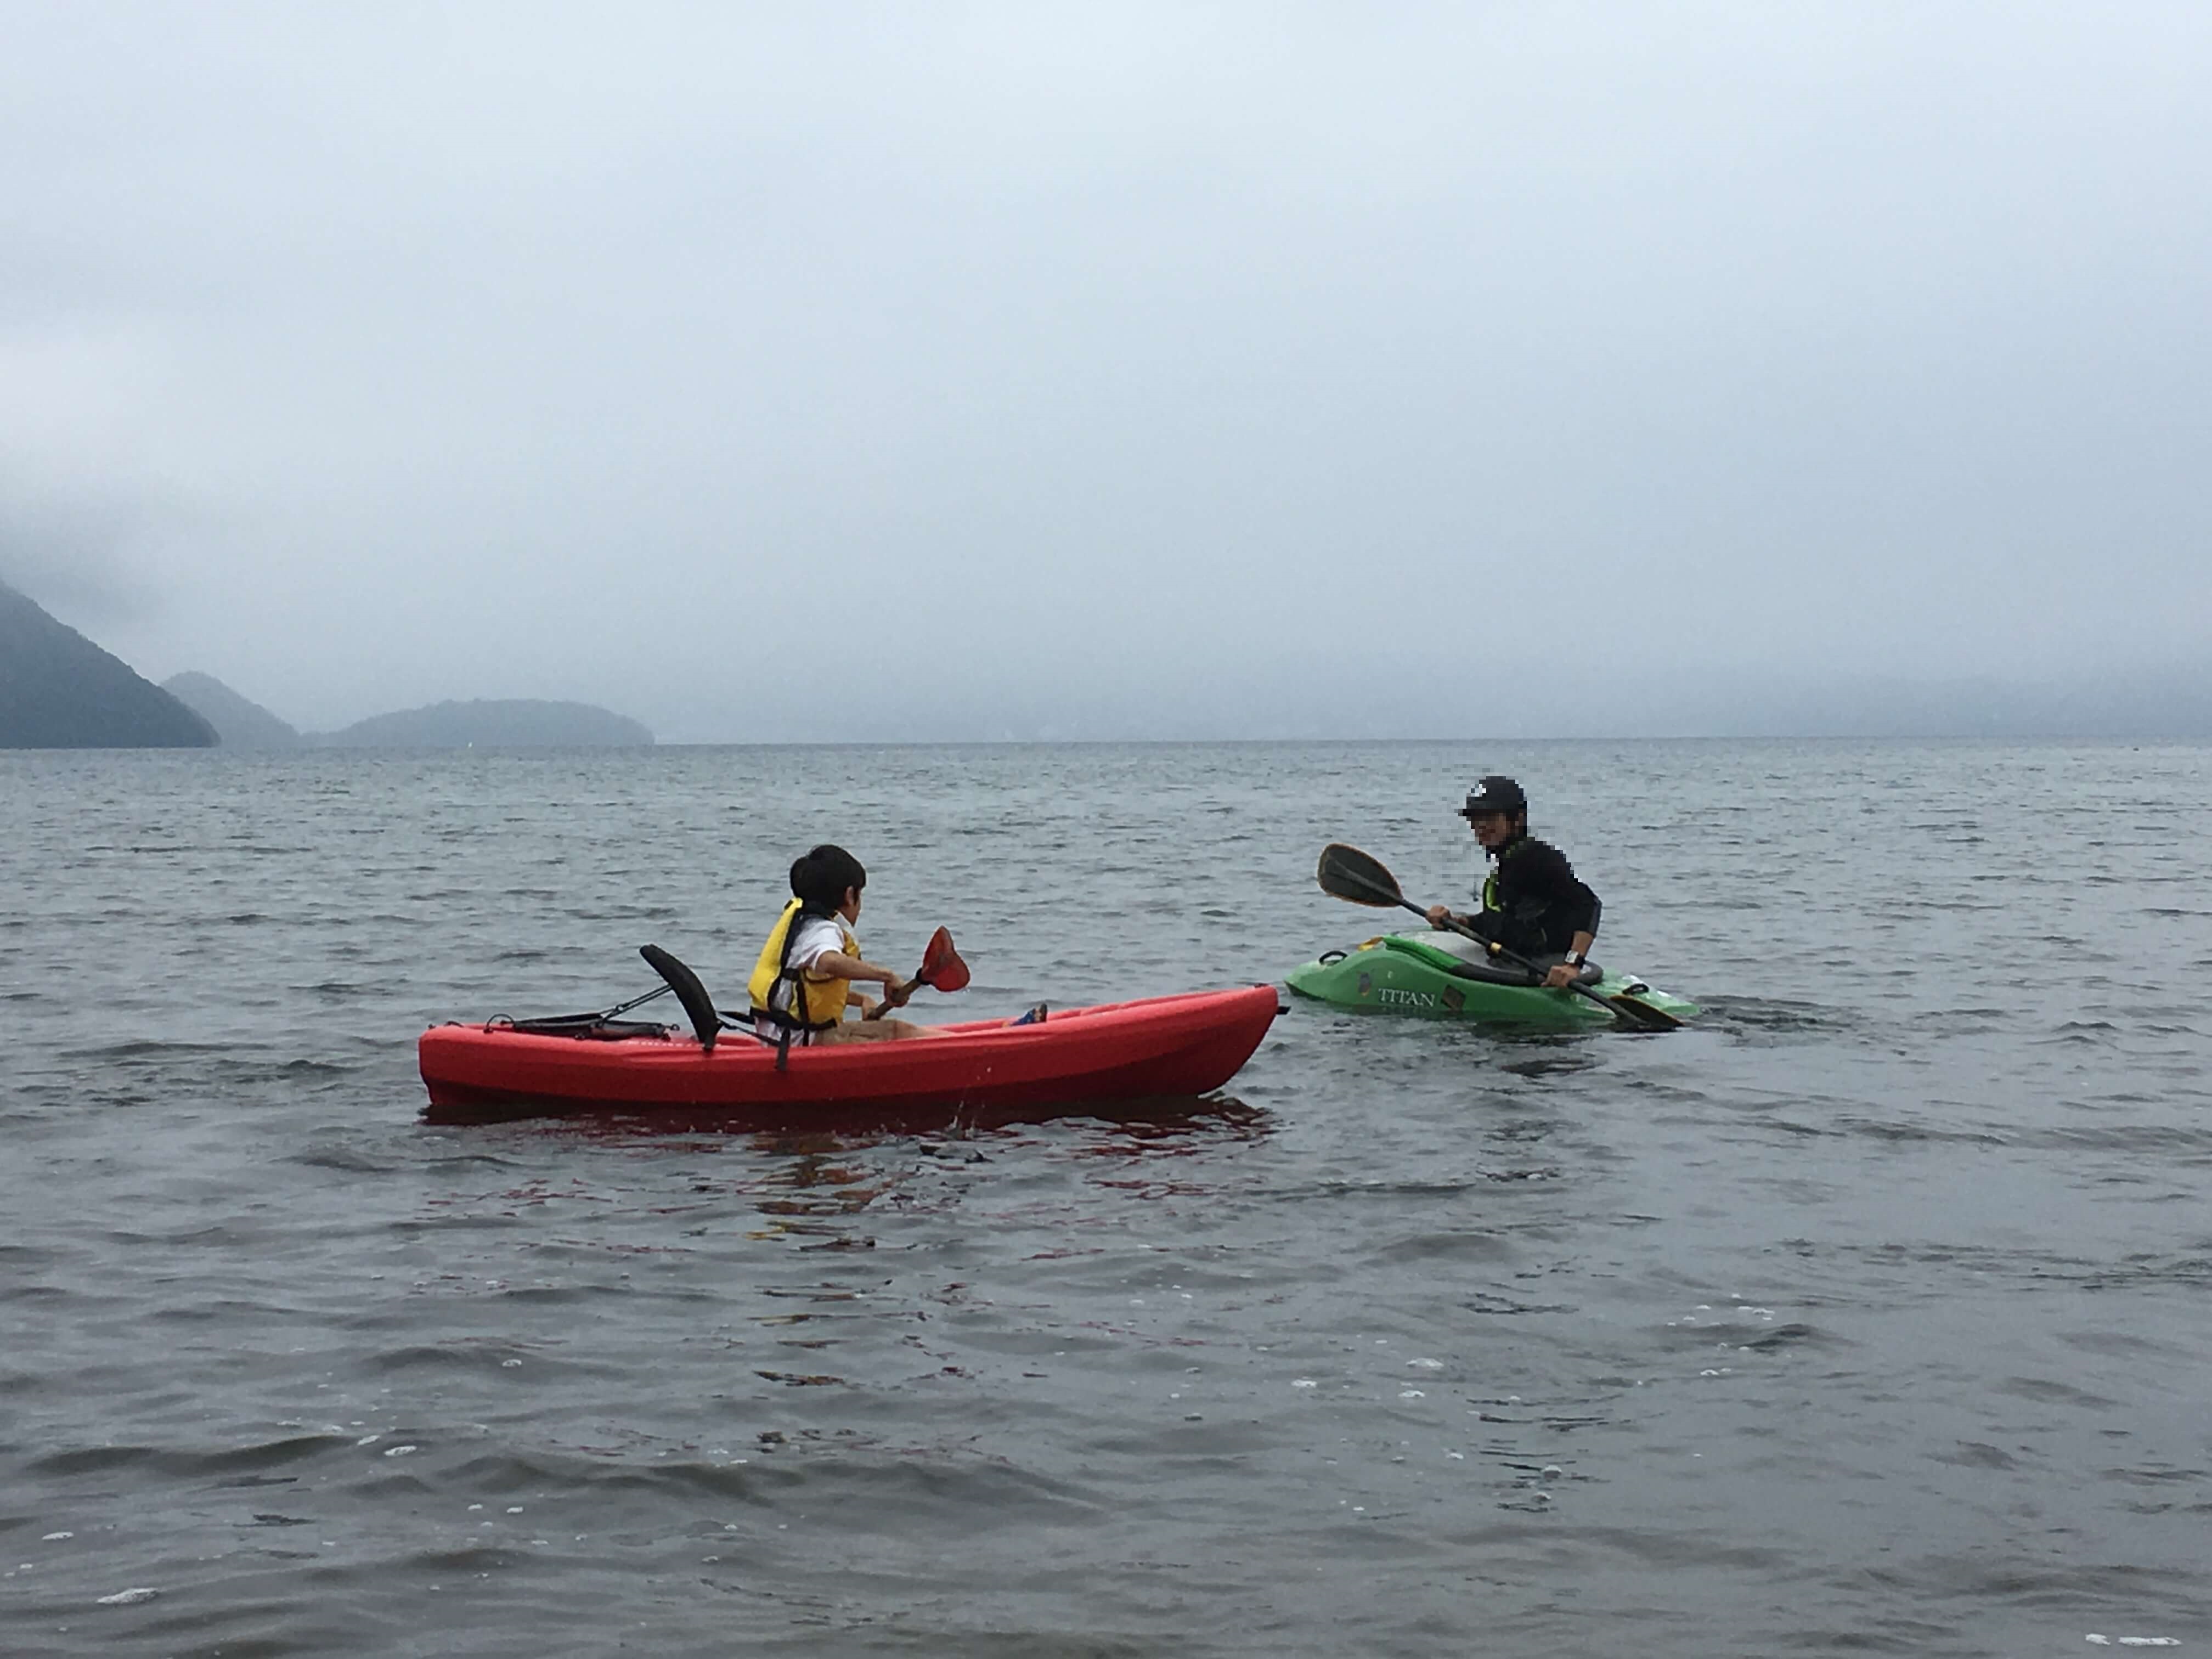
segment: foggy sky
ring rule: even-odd
[[[2041,678],[2204,663],[2211,611],[2212,7],[1986,5],[813,9],[0,4],[0,574],[153,678],[198,667],[309,728],[447,696],[577,696],[644,720],[665,738],[1625,732],[1685,689],[1840,676]]]

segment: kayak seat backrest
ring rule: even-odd
[[[673,990],[684,1010],[703,1052],[711,1053],[723,1023],[711,999],[693,971],[685,964],[654,944],[640,946],[640,954]]]

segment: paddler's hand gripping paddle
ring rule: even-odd
[[[888,988],[872,1016],[879,1018],[905,1004],[916,988],[926,985],[945,994],[964,989],[970,981],[970,970],[957,951],[948,930],[940,927],[932,936],[926,947],[922,963],[915,975],[902,984]]]

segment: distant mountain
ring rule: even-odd
[[[0,748],[204,747],[216,743],[216,732],[205,719],[4,583],[0,583]]]
[[[162,683],[163,689],[206,720],[214,728],[222,747],[241,749],[283,749],[300,746],[304,739],[295,728],[212,677],[198,672],[185,672]]]
[[[655,741],[650,731],[637,722],[594,706],[574,702],[529,700],[451,702],[372,717],[334,732],[305,734],[208,674],[190,671],[173,677],[163,687],[208,720],[225,747],[264,750],[306,746],[425,748],[648,745]]]
[[[530,700],[479,700],[463,702],[447,701],[424,708],[372,717],[331,733],[313,736],[307,741],[327,745],[421,748],[495,747],[584,747],[651,745],[655,738],[643,725],[601,708],[577,702]]]

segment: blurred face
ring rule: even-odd
[[[862,889],[856,887],[847,889],[843,902],[838,907],[839,913],[849,923],[857,921],[862,904]]]
[[[1486,812],[1471,816],[1468,820],[1471,830],[1480,845],[1487,851],[1493,851],[1504,843],[1510,835],[1512,820],[1509,815],[1502,812]]]

